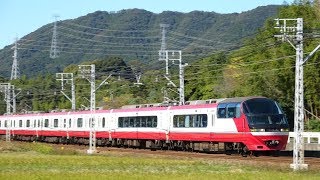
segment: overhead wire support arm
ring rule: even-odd
[[[98,87],[95,88],[95,91],[97,91],[101,86],[105,84],[108,79],[113,75],[111,74],[109,74],[109,76],[101,82],[98,86]]]
[[[73,73],[56,73],[56,80],[61,81],[61,90],[60,92],[70,101],[72,105],[71,109],[74,111],[76,110],[76,106],[75,89]],[[70,82],[71,86],[71,98],[65,93],[63,92],[64,88],[64,84]]]
[[[312,57],[314,53],[318,50],[319,50],[320,46],[320,43],[307,57],[303,60],[302,64],[303,64]]]

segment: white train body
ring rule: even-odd
[[[245,98],[235,98],[213,103],[162,107],[129,108],[108,110],[96,110],[93,114],[89,111],[49,113],[27,114],[0,116],[0,135],[5,135],[8,130],[14,138],[22,140],[34,140],[55,141],[64,142],[70,140],[81,142],[87,141],[89,137],[90,127],[90,121],[93,117],[96,123],[94,129],[99,143],[113,143],[136,142],[143,143],[148,142],[164,144],[172,143],[189,144],[202,142],[209,143],[239,143],[250,150],[257,151],[280,150],[284,148],[288,137],[287,127],[289,127],[285,119],[280,124],[269,122],[262,127],[261,123],[250,123],[262,121],[248,113],[244,113],[243,103],[247,101],[256,99],[272,101],[266,98],[247,97]],[[277,116],[282,115],[281,110]],[[274,116],[268,115],[269,119]],[[268,117],[264,117],[260,119],[265,119]]]

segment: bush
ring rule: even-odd
[[[307,131],[318,132],[320,132],[320,120],[316,119],[309,119],[311,120],[307,121],[305,126]]]

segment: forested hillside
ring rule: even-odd
[[[167,49],[183,50],[183,54],[184,60],[193,61],[217,51],[235,49],[241,46],[243,39],[255,34],[267,18],[276,16],[278,6],[269,5],[271,6],[260,7],[243,13],[223,14],[219,14],[214,12],[208,12],[196,11],[185,13],[167,11],[157,14],[139,9],[130,9],[117,12],[111,12],[99,11],[74,19],[58,21],[57,26],[57,33],[58,45],[60,52],[60,57],[55,59],[49,58],[50,49],[53,30],[53,23],[45,25],[37,30],[21,38],[18,43],[18,58],[20,69],[20,73],[29,77],[47,73],[61,72],[64,68],[70,64],[78,64],[84,61],[88,61],[107,57],[120,56],[127,62],[133,60],[137,60],[148,64],[149,68],[158,69],[159,65],[157,60],[161,42],[161,35],[160,24],[164,23],[169,25],[166,36]],[[11,69],[13,51],[9,45],[0,51],[0,76],[9,77]]]

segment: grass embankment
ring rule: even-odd
[[[48,144],[34,143],[7,143],[2,141],[0,144],[0,179],[96,179],[216,179],[214,178],[223,179],[319,179],[320,173],[312,171],[295,173],[290,169],[286,167],[244,165],[236,162],[232,162],[225,160],[208,160],[179,157],[170,157],[149,155],[128,153],[110,152],[105,152],[99,155],[87,155],[81,151],[73,149],[63,148]]]

